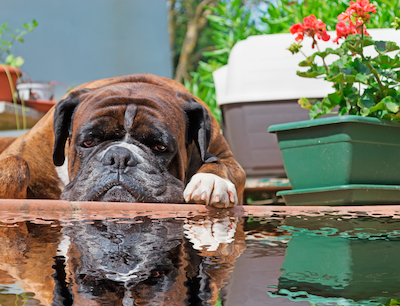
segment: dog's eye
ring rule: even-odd
[[[87,148],[89,148],[95,146],[96,146],[96,142],[93,140],[88,140],[84,142],[83,141],[83,146]]]
[[[165,152],[167,149],[167,147],[163,145],[156,145],[153,149],[158,152]]]

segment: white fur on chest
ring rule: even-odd
[[[68,172],[68,158],[65,158],[65,160],[62,166],[56,167],[56,171],[59,178],[60,179],[59,186],[59,187],[62,191],[66,185],[70,183]]]

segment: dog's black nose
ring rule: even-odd
[[[116,169],[125,169],[128,167],[132,167],[136,166],[138,162],[133,153],[126,148],[118,146],[116,146],[111,148],[103,155],[102,161],[103,165],[111,166]]]

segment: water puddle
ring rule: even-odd
[[[368,213],[364,211],[324,212],[310,210],[305,213],[289,213],[283,210],[269,211],[263,215],[239,215],[226,212],[180,215],[176,211],[169,216],[145,213],[97,214],[60,214],[52,217],[28,213],[15,213],[0,212],[0,305],[210,305],[297,305],[388,305],[400,297],[400,266],[398,262],[400,251],[400,222],[398,214],[387,215]]]

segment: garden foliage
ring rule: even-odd
[[[383,119],[400,121],[400,93],[399,89],[400,75],[400,66],[399,47],[393,42],[387,41],[373,40],[366,29],[372,14],[377,14],[377,7],[368,0],[358,0],[355,2],[351,1],[349,7],[337,17],[339,21],[336,25],[336,37],[333,41],[337,43],[344,39],[339,48],[335,49],[329,48],[323,51],[319,51],[317,39],[326,41],[330,39],[326,31],[326,25],[319,19],[312,15],[305,17],[303,23],[294,24],[291,28],[291,32],[296,35],[296,41],[301,42],[304,36],[312,37],[312,47],[318,50],[301,62],[300,66],[309,67],[308,71],[298,71],[297,74],[302,77],[315,78],[323,77],[327,81],[332,82],[335,92],[331,93],[321,101],[311,101],[306,98],[300,99],[299,103],[305,108],[310,109],[310,117],[313,119],[328,113],[337,108],[340,116],[345,114],[376,117]],[[294,53],[301,51],[301,45],[296,42],[290,49]],[[374,48],[377,55],[366,55],[367,48]],[[331,57],[336,58],[331,64],[327,64],[327,59]],[[321,60],[322,65],[317,63],[316,58]]]
[[[284,33],[288,33],[293,24],[301,22],[304,17],[313,14],[325,21],[327,30],[334,30],[338,15],[348,6],[348,0],[311,0],[299,1],[287,0],[265,1],[266,7],[260,6],[261,11],[255,12],[238,0],[229,1],[219,0],[217,6],[212,8],[213,14],[208,17],[212,31],[213,51],[204,53],[202,59],[196,69],[190,73],[191,79],[185,79],[185,85],[194,95],[198,96],[208,104],[216,117],[220,119],[220,112],[216,105],[214,81],[211,73],[227,63],[230,51],[236,42],[245,39],[250,35]],[[377,13],[370,17],[369,28],[389,27],[395,18],[395,14],[400,8],[400,0],[382,0],[373,2],[378,8]]]
[[[19,42],[23,43],[24,41],[23,36],[32,31],[38,24],[34,18],[31,23],[23,23],[23,29],[14,29],[9,27],[7,23],[2,24],[0,27],[0,62],[3,64],[15,67],[21,66],[24,62],[21,56],[15,57],[11,52],[11,48],[15,42]]]

